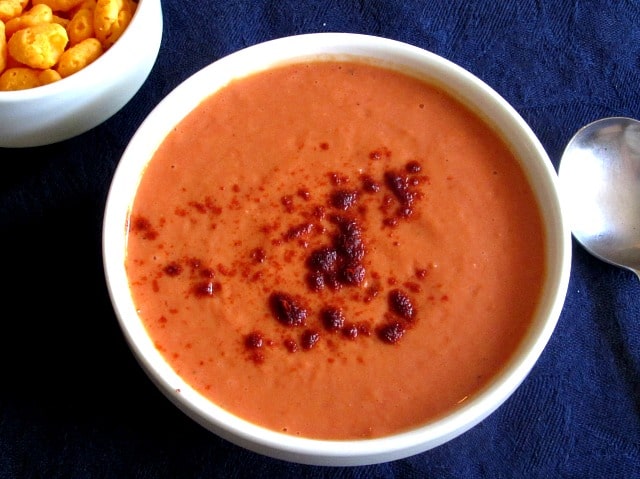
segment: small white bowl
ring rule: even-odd
[[[103,234],[103,251],[106,280],[113,305],[128,344],[145,371],[163,393],[191,418],[218,435],[236,444],[264,455],[299,463],[335,466],[354,466],[391,461],[419,453],[447,442],[479,423],[503,403],[525,379],[545,347],[554,329],[564,303],[571,263],[571,237],[559,203],[555,171],[544,149],[527,124],[501,96],[472,74],[449,61],[417,47],[387,39],[356,34],[320,33],[278,39],[244,49],[219,60],[200,71],[181,84],[156,107],[136,132],[122,157],[113,179],[106,205]],[[432,80],[483,115],[502,135],[519,158],[533,188],[542,212],[547,244],[546,259],[548,266],[542,297],[530,330],[511,361],[483,392],[443,418],[410,431],[382,438],[344,441],[316,440],[290,436],[259,427],[231,414],[207,400],[177,376],[154,346],[136,312],[128,286],[125,264],[127,234],[125,228],[128,213],[145,166],[165,137],[181,119],[203,100],[233,79],[267,69],[277,64],[343,54],[377,59],[385,65],[419,73],[424,78]]]
[[[50,84],[30,89],[14,91],[0,91],[0,147],[16,148],[41,146],[65,140],[81,134],[102,123],[119,111],[135,95],[147,78],[156,60],[160,47],[163,26],[160,0],[140,0],[130,23],[125,31],[115,44],[94,62],[71,76]]]

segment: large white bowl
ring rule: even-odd
[[[191,418],[218,435],[236,444],[265,455],[299,463],[339,466],[361,465],[395,460],[428,450],[458,436],[484,419],[503,403],[524,380],[541,354],[555,327],[564,302],[569,276],[571,255],[570,232],[563,217],[558,197],[555,171],[545,151],[527,124],[507,102],[487,85],[466,70],[434,54],[410,45],[382,38],[354,34],[322,33],[283,38],[253,46],[220,59],[197,73],[180,85],[157,106],[136,132],[123,155],[115,173],[108,197],[104,216],[103,247],[105,273],[111,299],[124,334],[136,358],[161,391]],[[446,417],[408,432],[375,439],[344,441],[316,440],[295,437],[264,429],[231,414],[208,401],[177,376],[154,346],[136,312],[128,286],[125,268],[126,238],[125,223],[141,176],[147,163],[165,137],[181,119],[205,98],[232,80],[286,62],[344,54],[377,59],[387,66],[415,73],[442,86],[484,116],[504,137],[518,157],[534,190],[542,212],[547,244],[546,258],[548,269],[541,300],[529,333],[504,371],[479,395]]]
[[[128,27],[116,43],[94,62],[78,72],[57,82],[35,88],[15,91],[0,91],[0,147],[32,147],[55,143],[81,134],[95,127],[115,114],[135,95],[147,78],[156,60],[159,50],[163,31],[161,0],[139,0],[137,9]]]

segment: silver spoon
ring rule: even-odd
[[[640,121],[623,117],[614,117],[598,120],[581,128],[569,142],[562,156],[558,172],[561,200],[566,211],[573,235],[592,255],[606,262],[633,271],[640,279]]]

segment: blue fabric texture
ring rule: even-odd
[[[574,241],[572,272],[567,299],[556,330],[530,375],[507,402],[480,424],[450,442],[422,454],[388,463],[361,467],[330,468],[291,464],[249,452],[211,434],[178,411],[150,382],[132,356],[119,329],[104,282],[100,242],[102,214],[110,181],[123,149],[147,113],[179,83],[204,66],[234,51],[274,38],[312,32],[356,32],[392,38],[430,50],[468,69],[502,95],[529,122],[557,168],[565,144],[580,126],[604,116],[640,117],[640,2],[633,0],[486,1],[482,0],[367,0],[188,1],[163,0],[164,35],[157,63],[139,93],[111,119],[79,137],[53,145],[28,149],[0,149],[0,237],[3,277],[3,312],[0,331],[0,478],[175,478],[179,477],[444,478],[640,478],[640,282],[632,273],[596,260]]]

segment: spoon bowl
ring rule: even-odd
[[[574,237],[594,256],[606,262],[633,271],[640,279],[640,121],[624,117],[611,117],[595,121],[578,130],[567,145],[563,154],[558,172],[561,198],[565,207]]]

